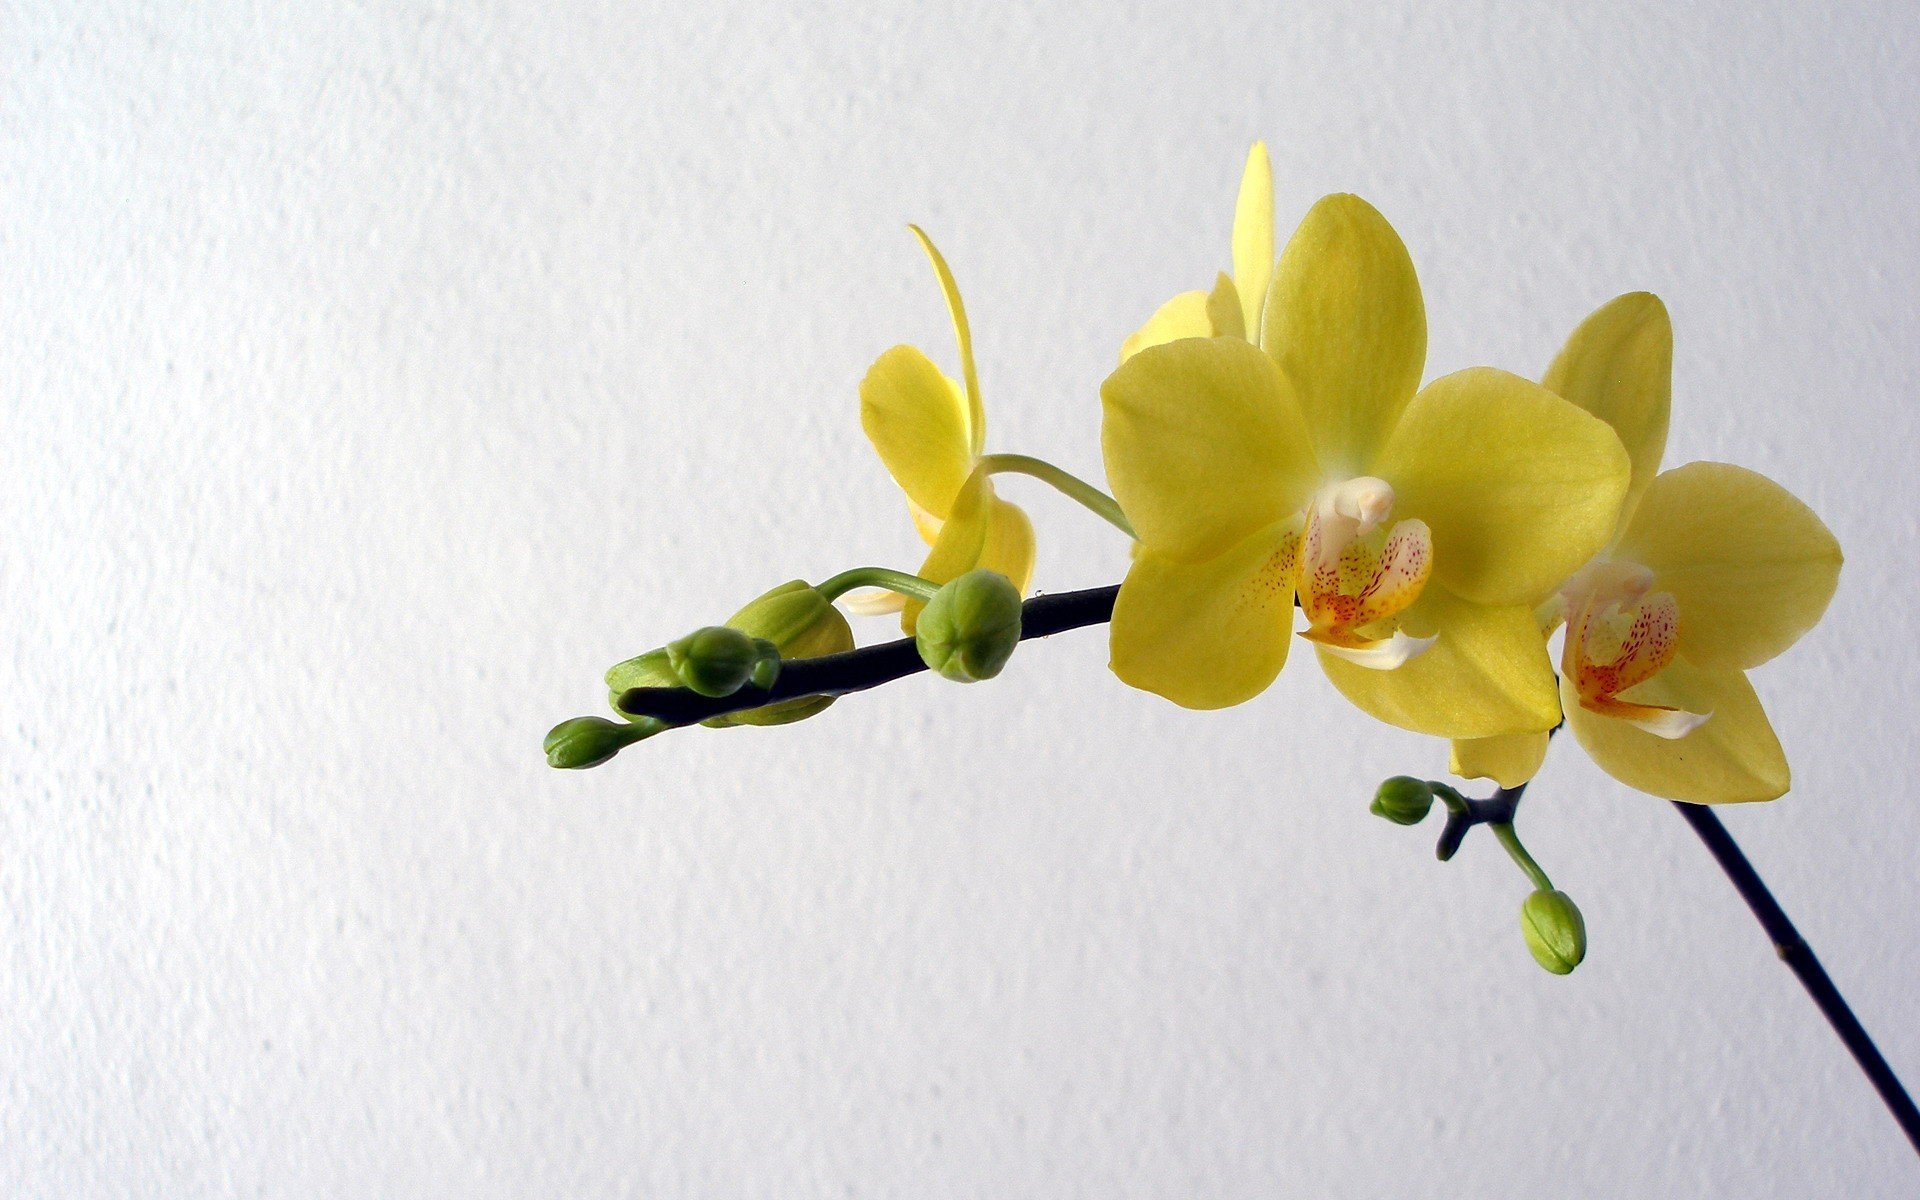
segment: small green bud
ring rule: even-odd
[[[1521,910],[1522,929],[1532,955],[1542,968],[1556,975],[1568,974],[1583,961],[1586,950],[1586,937],[1582,913],[1565,892],[1537,890],[1528,897]]]
[[[918,617],[915,635],[920,656],[929,667],[943,677],[960,683],[993,679],[1003,668],[1020,640],[1022,607],[1019,592],[1004,575],[982,568],[962,575],[941,587]]]
[[[666,646],[670,668],[683,684],[700,695],[714,697],[731,695],[747,684],[762,667],[762,662],[770,657],[777,662],[778,650],[772,643],[728,626],[708,626]]]
[[[543,744],[549,766],[562,769],[584,769],[606,762],[626,746],[650,736],[664,726],[656,722],[635,723],[613,722],[599,717],[583,716],[562,722],[548,733]]]
[[[1380,784],[1370,808],[1371,813],[1401,825],[1417,825],[1428,815],[1434,800],[1434,792],[1430,783],[1408,776],[1395,776]]]

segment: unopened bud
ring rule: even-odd
[[[1020,640],[1022,608],[1019,592],[1003,574],[982,569],[964,574],[941,587],[919,615],[914,637],[921,657],[932,670],[951,681],[970,682],[991,679],[1001,671]]]
[[[1417,825],[1428,815],[1435,797],[1430,783],[1408,776],[1398,776],[1387,779],[1380,784],[1370,808],[1372,813],[1401,825]]]
[[[543,743],[549,766],[563,769],[581,769],[596,766],[612,758],[624,747],[651,735],[662,727],[657,722],[631,723],[609,721],[600,717],[584,716],[564,721],[550,730]]]
[[[688,662],[689,643],[705,635],[700,653],[704,654],[710,641],[715,647],[739,649],[731,634],[744,634],[758,646],[739,683],[720,692],[702,691],[705,695],[728,695],[747,683],[767,689],[776,681],[782,659],[809,658],[853,649],[854,637],[845,617],[822,593],[804,581],[793,580],[776,587],[747,604],[720,627],[706,628],[670,646],[652,650],[617,664],[605,673],[610,703],[618,712],[620,695],[633,688],[686,686],[701,691],[681,670]],[[833,696],[808,696],[708,719],[701,724],[713,727],[784,724],[813,715],[833,703]],[[730,683],[739,664],[733,662],[724,678],[701,681],[709,686]]]
[[[1583,960],[1586,950],[1586,938],[1583,916],[1571,898],[1562,891],[1536,890],[1523,903],[1521,918],[1523,933],[1532,955],[1542,968],[1557,975],[1569,974]]]
[[[669,665],[673,672],[686,687],[703,696],[722,697],[733,694],[758,675],[766,676],[762,663],[771,657],[777,666],[778,650],[769,642],[727,626],[708,626],[666,646]]]
[[[749,603],[727,621],[727,625],[775,644],[781,658],[788,660],[816,657],[853,649],[853,633],[844,615],[819,591],[802,580],[785,583]],[[808,696],[710,719],[702,723],[715,728],[736,725],[772,726],[793,722],[816,714],[834,702],[834,696]]]

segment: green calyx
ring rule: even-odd
[[[940,676],[958,682],[977,682],[998,675],[1020,641],[1022,608],[1019,592],[1004,575],[982,569],[962,575],[938,589],[918,619],[914,637],[922,660]]]

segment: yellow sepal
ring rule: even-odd
[[[1616,297],[1587,317],[1574,331],[1541,380],[1545,387],[1609,424],[1621,441],[1631,461],[1631,478],[1621,516],[1628,515],[1658,471],[1668,434],[1671,403],[1672,329],[1666,309],[1656,295],[1640,292]]]
[[[1260,334],[1262,313],[1275,262],[1275,225],[1272,168],[1265,143],[1256,141],[1249,150],[1237,199],[1232,238],[1232,280],[1241,309],[1240,336],[1256,339]]]
[[[1561,719],[1551,661],[1530,609],[1520,606],[1494,607],[1471,603],[1430,582],[1419,598],[1398,620],[1398,630],[1413,637],[1436,637],[1432,646],[1395,669],[1382,671],[1359,665],[1322,650],[1318,656],[1329,679],[1345,697],[1379,720],[1420,733],[1449,738],[1474,738],[1549,730]],[[1385,636],[1385,630],[1370,630],[1370,636]]]
[[[1209,312],[1210,298],[1207,292],[1195,290],[1178,294],[1163,304],[1145,324],[1124,340],[1119,359],[1123,364],[1140,351],[1186,338],[1204,338],[1213,336],[1213,327]]]
[[[982,398],[978,381],[969,323],[957,284],[943,256],[925,232],[918,225],[909,225],[910,229],[931,262],[948,307],[955,334],[961,361],[965,400],[969,421],[969,452],[977,456],[985,445],[986,427]]]
[[[1293,235],[1277,265],[1262,316],[1261,346],[1276,357],[1295,387],[1321,459],[1336,476],[1364,474],[1404,408],[1415,394],[1424,367],[1427,335],[1423,303],[1413,264],[1397,233],[1373,207],[1354,195],[1333,195],[1316,202]]]
[[[1537,732],[1455,740],[1450,743],[1449,772],[1464,779],[1491,779],[1502,788],[1514,788],[1529,781],[1540,770],[1549,746],[1549,733]]]
[[[1771,800],[1785,793],[1791,784],[1788,763],[1759,700],[1742,671],[1701,669],[1680,657],[1652,679],[1622,694],[1628,701],[1710,715],[1705,722],[1676,740],[1653,735],[1625,721],[1582,709],[1572,684],[1562,683],[1568,727],[1593,761],[1612,777],[1633,788],[1666,799],[1700,803],[1733,803]]]

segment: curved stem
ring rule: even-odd
[[[1544,891],[1554,890],[1550,879],[1522,844],[1511,822],[1493,823],[1490,827],[1509,855],[1529,878],[1537,890]]]
[[[940,586],[915,575],[883,567],[861,567],[844,571],[817,585],[815,589],[831,602],[857,587],[877,587],[921,601],[930,601]]]
[[[982,457],[976,469],[983,470],[989,474],[1012,473],[1024,474],[1041,480],[1088,509],[1131,538],[1137,539],[1137,535],[1117,502],[1109,495],[1083,480],[1044,460],[1021,454],[990,454]]]

